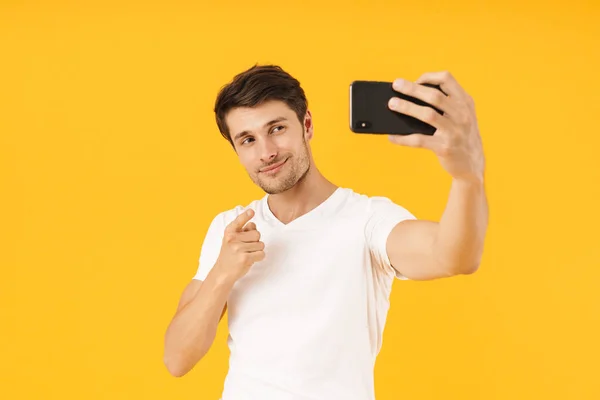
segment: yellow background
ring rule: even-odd
[[[600,154],[599,5],[591,2],[437,1],[361,1],[338,3],[310,1],[291,5],[282,1],[164,2],[95,3],[2,1],[0,8],[0,162],[1,195],[0,356],[0,399],[218,399],[227,369],[226,325],[222,323],[210,354],[188,375],[180,379],[170,377],[162,364],[163,336],[184,286],[194,274],[204,233],[214,214],[262,195],[246,176],[229,145],[217,131],[212,111],[216,91],[236,73],[256,63],[278,63],[300,80],[307,91],[316,129],[313,147],[318,166],[333,182],[368,194],[388,196],[422,218],[440,218],[451,183],[432,153],[392,145],[383,137],[357,136],[348,129],[348,85],[352,79],[415,79],[424,72],[448,69],[475,99],[487,158],[487,185],[490,202],[490,227],[482,267],[475,275],[431,282],[395,282],[383,348],[376,366],[376,399],[600,399],[600,295]]]

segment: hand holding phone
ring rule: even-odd
[[[459,83],[449,71],[424,72],[415,82],[404,79],[397,79],[392,82],[354,81],[350,87],[350,117],[351,129],[357,133],[376,133],[387,134],[391,142],[401,146],[431,150],[436,155],[442,166],[455,180],[474,185],[482,185],[484,176],[485,162],[481,137],[479,131],[474,99]],[[392,103],[391,98],[400,101]]]
[[[391,110],[388,105],[391,98],[396,97],[407,100],[419,105],[431,107],[443,116],[442,111],[423,101],[403,94],[394,90],[391,82],[357,80],[350,84],[350,128],[354,133],[367,134],[406,135],[416,133],[431,135],[435,134],[436,128],[416,118]],[[424,83],[423,85],[441,90],[440,86]]]

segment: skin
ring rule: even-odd
[[[395,90],[434,105],[445,113],[440,115],[427,108],[395,98],[390,100],[389,109],[413,116],[437,128],[435,135],[390,136],[390,141],[396,145],[432,151],[453,179],[445,210],[439,222],[420,220],[402,221],[392,231],[386,244],[391,263],[405,276],[414,280],[430,280],[471,273],[479,269],[488,222],[488,210],[484,184],[485,160],[473,100],[449,72],[425,73],[414,82],[403,79],[394,80]],[[229,112],[226,119],[238,158],[253,182],[269,194],[269,206],[275,216],[285,224],[314,209],[338,188],[320,173],[315,164],[310,147],[314,132],[310,110],[301,121],[284,102],[272,101],[253,108],[238,108]],[[206,354],[213,342],[218,324],[226,310],[226,301],[234,283],[245,274],[254,263],[264,257],[264,246],[255,225],[251,221],[252,211],[241,215],[226,228],[219,258],[204,282],[192,281],[186,286],[165,336],[165,365],[173,376],[184,376]],[[440,85],[443,93],[419,84],[428,83]]]

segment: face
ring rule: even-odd
[[[297,115],[284,102],[272,101],[253,108],[237,108],[230,111],[227,115],[226,120],[237,155],[253,182],[263,189],[267,194],[277,194],[287,191],[305,177],[309,170],[311,163],[311,156],[308,142],[312,136],[312,124],[309,112],[303,123],[299,121]]]

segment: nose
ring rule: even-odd
[[[268,163],[272,161],[277,155],[277,148],[273,141],[268,138],[261,141],[260,146],[260,158],[263,163]]]

